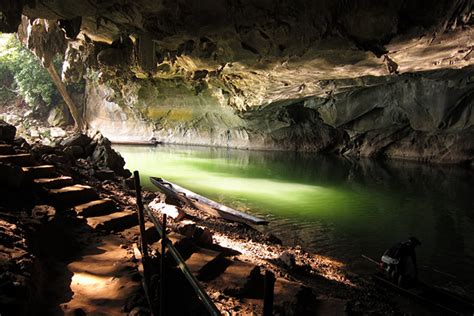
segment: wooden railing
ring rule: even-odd
[[[215,316],[221,315],[221,314],[200,283],[188,268],[180,254],[174,246],[169,241],[166,235],[166,214],[163,215],[161,224],[149,207],[143,205],[141,198],[141,190],[138,170],[134,174],[135,186],[137,201],[137,206],[141,239],[141,250],[144,261],[148,261],[148,253],[144,221],[144,212],[146,212],[148,218],[150,219],[161,238],[161,250],[160,279],[160,305],[159,315],[163,316],[165,309],[165,301],[164,296],[166,279],[164,271],[166,248],[168,252],[175,261],[178,267],[182,272],[188,282],[210,315]],[[147,281],[148,277],[146,265],[144,263],[145,287],[148,287],[149,282]]]

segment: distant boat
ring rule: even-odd
[[[231,208],[209,199],[173,183],[157,177],[150,177],[151,183],[160,189],[164,193],[180,200],[186,204],[190,204],[196,208],[209,214],[218,217],[228,220],[247,224],[260,225],[264,225],[268,224],[268,221]]]
[[[112,144],[121,145],[128,145],[147,146],[155,146],[163,143],[154,139],[149,139],[151,140],[111,140]]]

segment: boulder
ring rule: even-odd
[[[132,178],[128,177],[123,180],[123,185],[132,190],[136,189],[135,188],[135,184],[133,176]]]
[[[31,149],[34,154],[34,155],[39,157],[46,154],[50,154],[55,152],[55,148],[53,147],[44,145],[40,143],[35,143],[31,148]]]
[[[162,214],[166,214],[168,217],[173,218],[174,221],[179,221],[185,217],[185,215],[184,211],[180,208],[179,208],[174,205],[167,204],[160,201],[158,197],[156,199],[149,203],[148,206],[153,210],[161,213]]]
[[[197,244],[202,246],[203,247],[208,247],[213,245],[213,235],[211,231],[207,228],[196,227],[195,232],[194,230],[193,238]]]
[[[29,151],[31,148],[30,144],[23,138],[22,137],[18,137],[13,141],[13,145],[16,147],[17,151],[19,149]]]
[[[51,137],[55,138],[64,137],[67,135],[67,132],[61,128],[59,127],[52,127],[54,128],[50,128],[50,133]]]
[[[61,143],[62,146],[78,146],[85,147],[91,143],[91,137],[90,139],[87,135],[81,134],[76,134],[74,135],[69,137],[63,140]]]
[[[56,210],[54,207],[47,205],[37,205],[33,208],[32,213],[32,217],[38,220],[43,223],[49,222],[49,221],[53,220],[56,214]]]
[[[50,125],[55,127],[60,126],[66,125],[67,123],[67,118],[62,109],[62,107],[58,106],[53,108],[49,112],[47,120]]]
[[[92,142],[86,146],[84,148],[86,158],[87,157],[91,156],[92,155],[97,144],[94,141]]]
[[[282,253],[278,259],[278,260],[286,269],[291,270],[295,268],[296,266],[295,258],[294,255],[286,251]]]
[[[85,151],[84,151],[83,147],[76,145],[72,146],[68,146],[64,148],[64,152],[71,154],[74,158],[83,158],[84,156]]]
[[[15,126],[9,124],[2,120],[0,120],[0,140],[4,141],[8,143],[12,143],[14,140],[16,134],[16,130]]]
[[[196,229],[196,223],[190,220],[183,220],[178,223],[176,228],[179,233],[185,236],[190,238],[193,236]]]
[[[43,145],[48,146],[54,146],[56,145],[54,141],[49,138],[45,137],[46,138],[43,138],[40,140]]]
[[[5,120],[5,123],[18,126],[21,123],[22,119],[23,118],[16,114],[10,114],[8,113],[3,115],[3,119]]]
[[[34,118],[35,112],[32,110],[27,110],[27,111],[23,113],[23,117],[26,118]]]
[[[123,169],[125,161],[121,155],[111,148],[111,142],[100,134],[96,134],[93,139],[93,143],[97,143],[92,154],[89,158],[92,164],[100,168],[113,170],[117,175],[126,177],[130,175],[129,171]]]
[[[28,131],[30,137],[35,139],[40,137],[40,132],[34,127],[32,128]]]
[[[41,158],[46,162],[53,165],[68,165],[72,162],[73,162],[67,154],[63,153],[55,152],[55,153],[43,155]]]

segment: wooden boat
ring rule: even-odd
[[[259,225],[264,225],[268,224],[268,221],[234,209],[221,204],[184,188],[178,185],[157,177],[150,177],[150,182],[167,195],[169,195],[179,200],[211,215],[223,218],[227,220],[248,224]]]
[[[145,146],[156,146],[160,144],[162,144],[162,142],[155,140],[151,139],[153,140],[140,140],[122,141],[118,140],[112,141],[111,140],[112,144],[117,145],[126,145]]]
[[[447,291],[443,289],[429,285],[419,281],[414,286],[407,288],[402,287],[388,279],[385,273],[381,271],[378,271],[371,277],[379,284],[415,300],[435,311],[439,311],[444,315],[474,315],[474,303],[468,299]],[[380,270],[380,266],[378,262],[366,256],[362,255],[363,258],[377,265]]]

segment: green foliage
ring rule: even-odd
[[[12,87],[4,87],[4,90],[13,89],[18,94],[23,97],[26,102],[30,107],[35,108],[41,105],[45,104],[49,106],[57,96],[57,90],[48,73],[40,64],[39,60],[27,49],[20,43],[16,37],[12,35],[0,34],[0,77],[1,82],[8,81],[9,76],[13,78]]]

